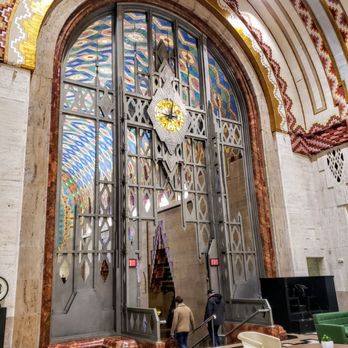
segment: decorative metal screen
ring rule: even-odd
[[[255,241],[255,234],[252,217],[248,181],[251,174],[247,169],[242,119],[235,92],[226,75],[214,56],[209,52],[208,57],[210,84],[210,112],[211,156],[214,160],[212,166],[214,190],[216,194],[215,217],[217,221],[217,240],[218,248],[222,256],[222,262],[221,283],[225,294],[229,294],[229,298],[255,298],[260,295],[259,284],[259,274]]]
[[[220,273],[220,285],[226,298],[256,296],[258,292],[258,266],[255,239],[256,214],[251,209],[250,186],[252,174],[246,159],[250,155],[245,145],[245,135],[241,108],[228,72],[207,46],[207,39],[200,33],[172,15],[142,6],[119,5],[115,12],[94,21],[82,31],[67,53],[62,69],[60,127],[60,163],[56,231],[56,247],[54,277],[52,338],[101,332],[114,332],[117,318],[126,317],[124,306],[145,307],[140,298],[141,287],[148,282],[142,261],[147,255],[149,226],[157,226],[164,212],[171,208],[180,214],[175,224],[195,230],[197,258],[204,262],[211,239],[216,239],[222,262]],[[128,267],[128,259],[138,260],[135,268]]]
[[[113,298],[114,268],[114,200],[115,186],[114,177],[115,155],[114,150],[115,132],[115,94],[112,75],[112,16],[107,16],[94,22],[83,31],[68,52],[63,69],[60,122],[61,126],[61,141],[59,187],[59,204],[56,231],[55,283],[53,304],[52,337],[59,337],[114,330],[114,302]]]

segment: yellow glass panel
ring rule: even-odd
[[[156,120],[168,131],[173,133],[179,130],[183,127],[184,123],[184,116],[183,112],[178,104],[171,100],[166,99],[159,101],[156,105],[155,110]]]

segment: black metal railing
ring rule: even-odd
[[[259,309],[253,313],[251,315],[241,322],[235,327],[226,333],[219,335],[221,338],[222,336],[225,341],[225,338],[237,330],[243,325],[249,321],[257,315],[257,314],[262,313],[266,313],[270,311],[270,308],[267,308],[263,309]]]
[[[205,325],[210,325],[213,333],[214,321],[216,319],[216,315],[212,315],[203,322],[197,327],[189,333],[189,336],[193,335],[196,332],[202,327]],[[210,334],[206,334],[205,336],[201,338],[196,342],[191,345],[191,348],[195,347],[206,339],[209,335]],[[215,346],[214,334],[213,337],[213,346]]]
[[[226,338],[226,337],[230,335],[252,319],[257,315],[261,313],[265,314],[266,313],[270,312],[272,310],[269,308],[260,308],[254,312],[241,322],[235,327],[226,333],[221,334],[219,335],[223,340],[224,343]],[[199,329],[205,324],[212,325],[212,333],[213,331],[214,319],[216,319],[215,315],[212,315],[200,325],[192,331],[191,331],[189,335],[191,335],[196,332]],[[206,335],[193,344],[192,343],[191,348],[195,347],[205,340],[209,335],[210,334],[206,334]],[[212,342],[213,348],[215,345],[215,339],[213,334],[212,336]]]

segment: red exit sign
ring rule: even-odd
[[[210,258],[210,266],[215,267],[219,266],[220,265],[219,260],[219,258]]]
[[[137,259],[128,259],[128,264],[129,268],[136,268],[137,266]]]

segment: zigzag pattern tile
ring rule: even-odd
[[[342,5],[339,0],[323,0],[324,3],[329,11],[342,38],[343,44],[344,42],[345,48],[344,46],[347,56],[348,54],[348,17]]]
[[[335,105],[338,105],[339,109],[340,115],[344,117],[348,115],[348,105],[346,101],[346,92],[341,81],[340,82],[339,74],[330,53],[330,49],[317,24],[313,17],[314,17],[307,5],[303,0],[290,0],[299,16],[304,24],[317,51],[326,74],[328,80]]]
[[[282,95],[287,117],[289,128],[289,134],[291,139],[293,151],[299,153],[308,155],[317,153],[321,151],[343,143],[348,140],[348,125],[346,121],[342,120],[340,116],[334,115],[329,119],[325,125],[318,124],[314,124],[308,132],[301,126],[297,124],[296,119],[291,110],[293,102],[287,93],[287,82],[280,76],[281,71],[279,63],[275,61],[272,55],[272,48],[263,41],[262,34],[258,29],[253,27],[251,23],[240,12],[237,0],[226,0],[226,2],[245,25],[255,38],[269,61],[276,77]],[[332,81],[331,88],[335,90],[336,99],[340,108],[340,115],[347,115],[348,111],[347,103],[345,101],[343,88],[339,85],[337,77],[331,69],[328,72]],[[314,23],[308,11],[303,10],[304,6],[302,0],[289,0],[294,3],[298,3],[309,22]],[[328,64],[327,59],[323,64]],[[315,30],[319,33],[318,29]],[[313,35],[312,41],[315,36]]]
[[[296,124],[296,120],[291,110],[293,102],[287,93],[287,84],[285,80],[281,77],[280,73],[281,69],[279,63],[274,59],[272,55],[272,51],[271,47],[264,42],[261,31],[253,27],[251,23],[241,14],[237,0],[227,0],[226,2],[238,16],[240,19],[252,34],[262,49],[268,60],[271,66],[278,83],[282,96],[285,109],[290,132],[299,127],[301,127]]]
[[[15,4],[16,0],[6,0],[2,3],[0,3],[0,62],[4,61],[5,52],[5,48],[7,32],[9,22],[12,11]]]

